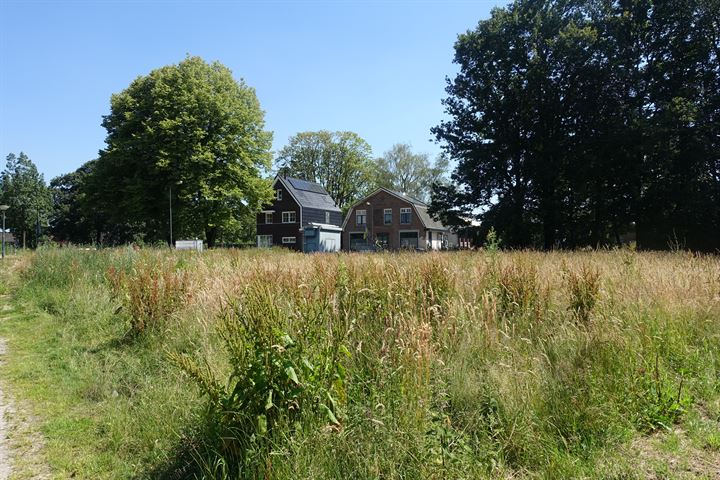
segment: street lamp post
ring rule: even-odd
[[[2,258],[4,261],[5,255],[5,214],[6,210],[10,207],[7,205],[0,205],[0,211],[2,211]]]

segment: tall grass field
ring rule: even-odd
[[[9,346],[0,373],[5,390],[25,409],[40,459],[54,478],[100,479],[185,478],[298,479],[565,479],[720,478],[720,257],[682,253],[639,253],[629,250],[565,253],[511,252],[457,252],[305,255],[277,250],[186,252],[130,248],[107,250],[48,249],[6,259],[2,271],[0,335]],[[18,460],[15,478],[33,478],[36,462]]]

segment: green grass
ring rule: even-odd
[[[191,426],[200,404],[192,388],[177,369],[169,365],[165,358],[165,350],[181,348],[186,339],[157,332],[142,338],[130,340],[125,337],[127,326],[112,313],[115,307],[106,290],[98,282],[70,288],[46,282],[36,287],[34,278],[24,285],[16,278],[17,293],[14,300],[18,312],[0,321],[0,336],[7,338],[11,354],[2,369],[3,377],[10,381],[14,395],[30,403],[32,411],[39,417],[39,431],[44,438],[47,460],[58,478],[133,478],[147,476],[151,469],[171,460],[179,434]]]
[[[42,251],[10,261],[1,287],[13,307],[0,322],[0,337],[7,338],[11,353],[0,371],[15,397],[28,404],[44,442],[44,459],[58,478],[433,478],[686,478],[675,466],[682,457],[710,466],[720,458],[720,260],[713,256],[612,252],[566,253],[503,252],[305,256],[282,251],[206,252],[202,255],[168,251],[119,249],[94,252],[67,249]],[[713,469],[702,467],[696,477],[712,478]]]

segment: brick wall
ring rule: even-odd
[[[388,249],[400,249],[400,231],[418,231],[418,245],[421,249],[426,247],[427,233],[412,204],[382,190],[376,193],[348,212],[348,220],[343,232],[342,244],[344,250],[350,250],[350,233],[362,233],[366,231],[366,227],[371,236],[373,243],[379,234],[387,234],[389,242]],[[367,226],[356,226],[356,210],[364,210],[368,211]],[[400,224],[400,208],[411,208],[411,220],[409,224]],[[392,222],[388,225],[384,225],[384,209],[392,209]]]

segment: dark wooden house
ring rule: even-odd
[[[406,249],[436,250],[447,248],[448,230],[443,224],[435,220],[428,214],[426,203],[398,192],[383,188],[380,188],[351,206],[343,224],[343,249],[349,251],[383,249],[394,250],[408,248]]]
[[[303,251],[303,228],[310,225],[329,225],[340,226],[342,222],[342,213],[325,189],[318,184],[295,178],[277,176],[273,183],[275,197],[271,204],[267,205],[257,216],[257,247],[283,246],[299,251]]]

